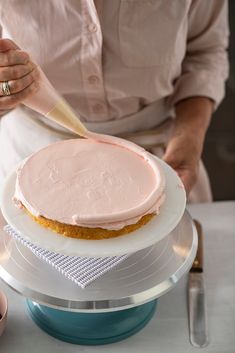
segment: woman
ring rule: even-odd
[[[152,152],[162,156],[180,175],[191,200],[198,201],[211,201],[211,194],[207,177],[200,160],[206,131],[209,125],[212,113],[224,96],[224,84],[228,70],[226,50],[228,39],[227,10],[227,1],[221,0],[144,1],[140,0],[118,0],[42,1],[27,1],[9,0],[1,3],[0,20],[3,38],[0,42],[0,76],[1,86],[0,109],[2,114],[1,125],[0,148],[1,157],[0,168],[1,180],[22,159],[42,147],[56,140],[74,137],[70,133],[20,104],[37,90],[38,82],[38,75],[35,63],[39,64],[51,82],[73,108],[88,128],[94,131],[122,136],[141,144]]]

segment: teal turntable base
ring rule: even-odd
[[[131,308],[117,311],[98,313],[80,313],[56,309],[36,303],[30,300],[26,300],[29,315],[38,326],[49,334],[56,338],[70,343],[82,345],[101,345],[113,343],[127,338],[141,330],[151,319],[156,309],[157,300],[154,300],[145,304]]]

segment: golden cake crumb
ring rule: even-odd
[[[137,223],[125,226],[121,229],[117,230],[111,230],[100,228],[91,228],[74,225],[65,224],[60,222],[48,219],[42,216],[37,217],[33,215],[27,210],[27,212],[33,219],[35,221],[41,225],[55,232],[63,235],[67,237],[82,239],[93,240],[98,240],[111,238],[116,237],[133,232],[147,223],[156,215],[153,214],[148,214],[143,216]]]

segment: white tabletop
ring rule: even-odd
[[[189,344],[186,296],[186,288],[187,276],[184,277],[173,290],[159,299],[157,311],[149,324],[137,334],[121,342],[105,346],[90,347],[73,345],[57,340],[40,330],[28,316],[26,312],[23,298],[0,282],[0,287],[7,295],[9,303],[9,314],[7,328],[4,334],[0,339],[0,352],[5,353],[72,353],[76,352],[95,353],[136,353],[140,352],[151,353],[187,353],[199,351]],[[195,205],[189,207],[192,216],[200,221],[204,227],[205,243],[204,253],[205,261],[205,278],[208,307],[208,317],[210,336],[210,345],[201,350],[206,353],[235,353],[235,202],[219,202],[219,203]]]

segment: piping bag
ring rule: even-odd
[[[58,93],[49,81],[44,73],[39,66],[37,68],[39,72],[39,88],[35,93],[25,100],[24,100],[23,104],[32,109],[43,115],[49,119],[74,132],[83,137],[86,137],[88,131],[84,125],[81,122],[78,116],[76,116],[72,109],[68,104]]]
[[[143,148],[129,141],[117,137],[101,134],[95,133],[88,130],[86,128],[82,123],[79,117],[77,116],[69,105],[60,95],[55,89],[39,66],[37,66],[39,73],[39,87],[37,91],[32,95],[28,98],[24,100],[23,104],[32,109],[43,115],[47,118],[53,121],[84,138],[89,138],[98,141],[112,144],[121,146],[139,154],[143,157],[148,160],[147,153]]]

